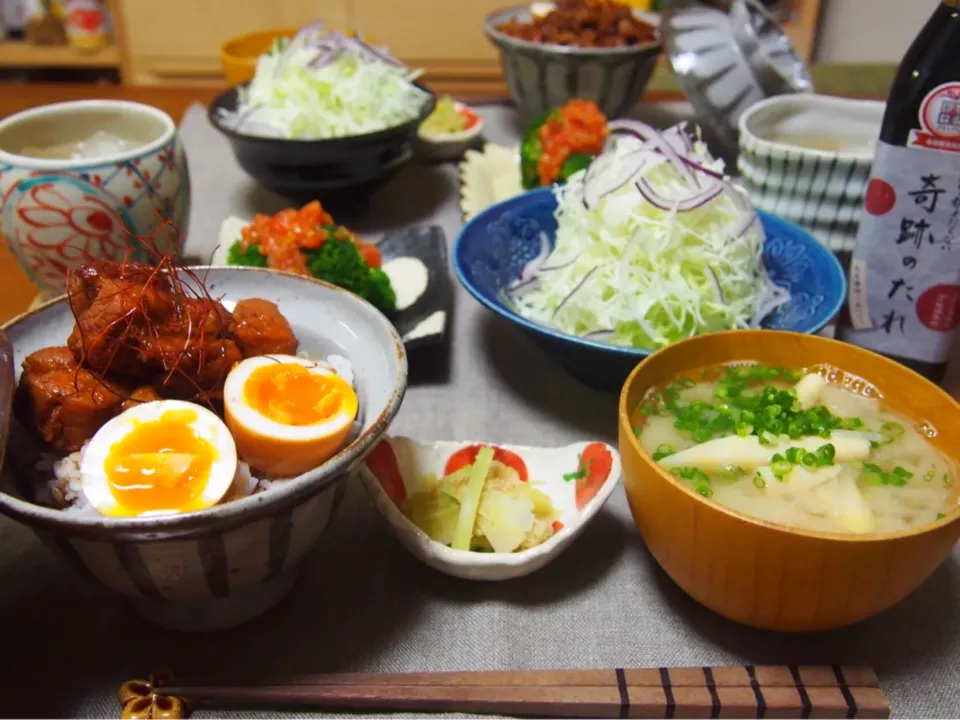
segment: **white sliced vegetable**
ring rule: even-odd
[[[307,140],[361,135],[390,128],[417,118],[429,96],[412,82],[416,74],[397,64],[380,49],[375,52],[363,51],[359,40],[340,36],[337,51],[321,46],[328,41],[329,35],[321,35],[312,41],[314,45],[290,47],[284,52],[267,53],[259,57],[254,76],[248,87],[239,88],[236,112],[222,112],[224,124],[244,134]],[[327,62],[316,62],[320,54],[326,54]]]
[[[487,490],[483,495],[478,511],[477,526],[495,551],[501,553],[510,553],[517,549],[525,540],[533,527],[534,522],[533,501],[528,497],[512,496],[496,490]]]
[[[768,466],[760,467],[757,471],[765,482],[765,488],[769,495],[783,495],[808,491],[827,481],[837,477],[842,471],[843,467],[834,465],[810,471],[796,465],[780,480],[774,474],[772,468]]]
[[[764,229],[735,187],[723,180],[723,162],[712,157],[702,141],[679,128],[672,128],[654,143],[621,136],[603,152],[603,177],[633,178],[616,189],[603,193],[596,203],[588,203],[588,170],[573,173],[565,185],[557,186],[557,229],[553,251],[544,265],[558,269],[540,274],[537,288],[515,299],[516,309],[526,318],[576,336],[611,328],[615,333],[604,341],[623,346],[654,348],[703,332],[758,326],[761,319],[789,300],[789,291],[772,283],[763,263]],[[691,208],[682,199],[670,203],[670,210],[659,207],[638,191],[637,182],[654,189],[661,198],[689,197],[691,172],[704,185],[702,199]],[[663,145],[671,137],[679,143],[671,154],[683,157],[679,163],[666,157]],[[579,287],[588,272],[591,280]]]
[[[461,550],[469,550],[473,536],[476,518],[486,478],[493,460],[494,452],[490,447],[484,446],[478,452],[472,466],[469,482],[463,494],[457,525],[452,537],[451,548]]]
[[[833,431],[831,437],[841,438],[842,437],[863,440],[867,442],[881,442],[887,439],[882,433],[863,431],[845,430],[839,429]]]
[[[818,404],[821,392],[828,384],[826,380],[818,373],[809,373],[802,377],[796,384],[794,388],[797,394],[797,404],[804,410],[809,409]]]
[[[797,447],[812,453],[825,444],[833,444],[835,449],[835,462],[867,459],[870,452],[870,444],[868,440],[848,435],[838,435],[834,433],[829,438],[807,437],[796,439],[780,439],[770,444],[761,444],[757,436],[731,436],[708,441],[661,459],[658,464],[666,468],[695,467],[708,473],[719,470],[726,466],[736,466],[752,468],[770,464],[774,455],[778,453],[783,454],[789,447]]]
[[[826,512],[834,517],[844,528],[854,533],[868,533],[876,530],[876,518],[873,511],[860,491],[854,479],[846,475],[841,476],[820,485],[814,491]]]
[[[868,397],[851,390],[835,385],[829,385],[822,390],[820,401],[832,413],[841,417],[865,417],[875,415],[880,412],[880,399]]]
[[[406,511],[412,522],[433,540],[447,545],[451,543],[459,519],[460,505],[454,497],[442,491],[414,493],[409,499],[406,506]]]

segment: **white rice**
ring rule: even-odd
[[[36,479],[35,502],[69,512],[91,514],[98,513],[89,503],[83,491],[80,467],[86,445],[80,450],[65,456],[52,452],[41,452],[35,465]],[[255,475],[247,463],[239,461],[233,483],[220,503],[225,503],[258,493],[267,491],[287,480]],[[326,364],[356,390],[354,375],[351,362],[339,354],[326,357]],[[348,443],[353,441],[362,428],[362,406],[348,438]],[[310,358],[306,354],[300,353],[300,357]]]

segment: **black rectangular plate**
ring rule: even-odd
[[[438,225],[408,228],[387,233],[377,245],[380,251],[385,266],[392,260],[403,257],[418,260],[426,268],[427,276],[426,286],[411,304],[390,314],[389,318],[397,329],[408,351],[421,347],[438,345],[445,342],[448,336],[452,312],[452,291],[447,244],[444,232]],[[437,327],[431,332],[408,339],[407,335],[413,334],[417,327],[437,313],[442,313],[443,323],[435,322]],[[394,285],[398,284],[396,277],[391,279]]]

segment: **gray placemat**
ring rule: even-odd
[[[448,578],[423,566],[394,541],[356,483],[335,525],[306,562],[302,578],[291,597],[266,617],[238,630],[207,636],[190,636],[161,631],[138,621],[115,597],[85,583],[39,545],[28,530],[0,517],[0,716],[116,717],[115,694],[121,682],[162,665],[186,673],[201,667],[249,673],[265,667],[299,672],[612,667],[784,663],[844,663],[873,665],[898,717],[960,717],[960,551],[911,597],[884,615],[845,631],[802,637],[750,631],[711,614],[679,591],[654,564],[634,529],[623,493],[619,490],[581,538],[558,561],[528,578],[486,585]],[[616,397],[593,391],[572,380],[519,331],[483,310],[458,287],[451,354],[433,352],[411,356],[412,384],[393,430],[425,439],[473,439],[524,444],[563,444],[587,438],[616,443]],[[194,210],[190,226],[188,253],[210,254],[223,216],[276,211],[286,203],[257,188],[237,167],[227,145],[207,123],[201,109],[190,110],[183,127],[193,181]],[[412,166],[374,198],[368,216],[349,222],[368,239],[396,226],[430,223],[441,224],[452,243],[460,224],[454,166]],[[482,109],[491,140],[507,142],[517,136],[506,108]]]

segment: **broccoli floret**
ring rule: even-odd
[[[318,248],[302,250],[307,259],[307,266],[314,277],[339,286],[354,293],[374,305],[380,312],[389,313],[396,310],[396,296],[388,276],[380,268],[372,268],[366,263],[355,245],[351,241],[335,239],[332,235],[335,228],[330,227],[331,237]]]
[[[540,179],[538,171],[538,162],[542,152],[542,145],[539,133],[546,121],[556,114],[557,110],[552,110],[540,115],[526,130],[520,147],[521,173],[522,184],[523,188],[528,190],[540,187]]]
[[[267,258],[261,253],[259,244],[252,244],[245,251],[242,247],[242,243],[238,240],[229,248],[227,262],[230,265],[243,266],[264,267],[268,266]]]
[[[561,167],[559,181],[565,182],[575,173],[588,167],[592,161],[593,156],[588,153],[580,152],[570,154]]]

